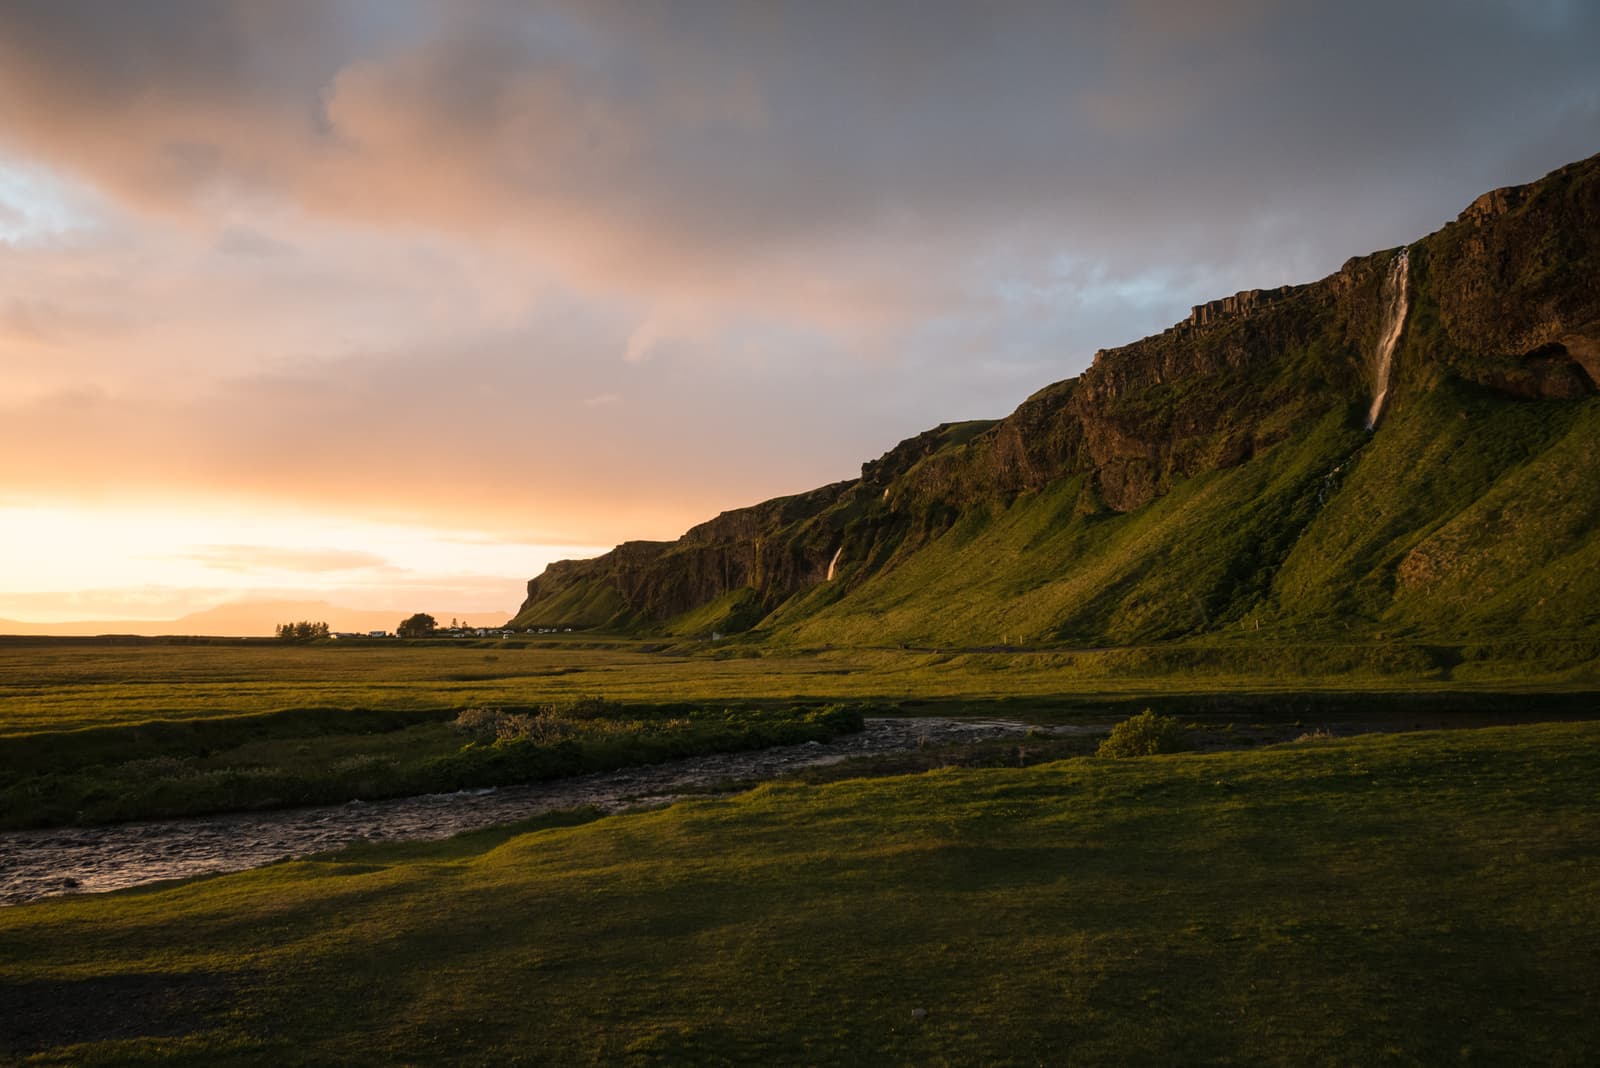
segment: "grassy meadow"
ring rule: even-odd
[[[0,639],[0,737],[163,721],[204,720],[306,709],[428,713],[482,706],[519,707],[592,695],[651,703],[810,700],[877,700],[914,703],[1023,701],[1048,707],[1203,695],[1380,694],[1550,694],[1600,690],[1600,640],[1547,638],[1447,644],[1399,641],[1203,642],[1087,649],[1063,647],[848,647],[768,645],[754,639],[679,643],[575,635],[565,641],[324,642],[304,645],[229,639]]]
[[[241,1063],[864,1064],[1591,1064],[1600,1045],[1593,1002],[1600,980],[1600,761],[1600,723],[1573,723],[1356,738],[1122,761],[1080,758],[1024,769],[957,770],[816,785],[782,781],[745,794],[602,819],[579,813],[429,844],[373,845],[239,874],[0,910],[0,1050],[35,1064]]]
[[[1595,650],[1576,642],[1443,647],[1405,644],[1176,645],[1097,650],[765,647],[755,642],[669,644],[576,636],[556,641],[285,643],[235,640],[0,640],[0,827],[52,826],[367,799],[521,782],[715,751],[821,739],[854,726],[863,714],[929,713],[1010,717],[1049,723],[1122,714],[1148,704],[1206,723],[1423,717],[1580,715],[1594,712]],[[463,729],[458,717],[471,708],[537,718],[535,736],[521,739]],[[604,714],[573,715],[571,709],[598,696]]]
[[[822,740],[861,728],[863,705],[818,702],[622,701],[537,684],[536,680],[582,669],[552,666],[550,657],[527,658],[508,647],[506,668],[493,670],[503,653],[447,645],[289,646],[234,642],[121,644],[21,642],[10,645],[0,695],[0,829],[97,823],[413,795],[534,781],[702,754]],[[604,659],[611,670],[643,655],[611,653]],[[572,650],[563,658],[567,663],[594,650]]]

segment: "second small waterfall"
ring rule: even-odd
[[[1408,284],[1409,276],[1408,249],[1402,247],[1392,264],[1385,285],[1385,327],[1378,346],[1373,398],[1366,423],[1367,430],[1374,430],[1382,415],[1389,389],[1393,354],[1404,326],[1408,310]]]

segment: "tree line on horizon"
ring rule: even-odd
[[[332,632],[327,621],[303,621],[280,623],[275,628],[275,636],[280,640],[290,642],[303,642],[329,638]],[[403,638],[417,638],[433,636],[440,629],[437,619],[428,613],[418,612],[401,621],[396,628],[396,635]],[[467,623],[451,620],[450,632],[469,627]]]
[[[330,627],[325,621],[300,621],[280,624],[275,627],[276,638],[285,641],[310,641],[330,637]]]

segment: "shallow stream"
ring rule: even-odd
[[[362,841],[438,839],[555,810],[591,806],[609,812],[669,802],[722,782],[769,779],[800,768],[838,762],[860,755],[1021,736],[1032,730],[1058,734],[1104,733],[1105,725],[1038,727],[1014,721],[921,718],[868,719],[864,731],[825,742],[710,755],[529,785],[324,806],[79,828],[72,827],[0,833],[0,904],[14,904],[62,894],[109,891],[155,881],[252,868],[281,859],[324,852]]]

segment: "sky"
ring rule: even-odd
[[[902,439],[945,420],[1003,416],[1035,389],[1084,370],[1095,352],[1162,330],[1202,301],[1250,287],[1314,280],[1353,256],[1413,240],[1452,219],[1476,194],[1600,152],[1600,6],[1580,0],[1407,0],[1053,3],[347,0],[3,0],[0,4],[0,625],[202,618],[215,630],[254,631],[221,608],[254,601],[326,606],[327,614],[431,612],[499,623],[545,564],[635,538],[671,538],[719,511],[845,478]]]

